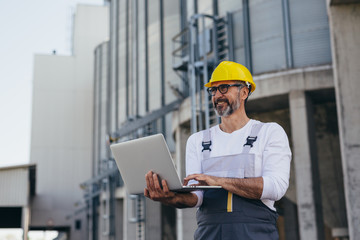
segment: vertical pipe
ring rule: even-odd
[[[180,4],[181,15],[180,16],[180,28],[182,32],[187,26],[188,25],[187,20],[187,1],[179,0]],[[189,90],[188,88],[189,82],[187,73],[183,72],[182,73],[182,80],[183,78],[182,85],[182,89],[185,97],[189,95]],[[181,36],[181,45],[184,46],[185,44],[189,44],[189,31],[186,32],[186,33]],[[188,53],[189,55],[189,45],[188,48],[183,49],[181,53],[181,57],[185,57]]]
[[[116,211],[115,207],[116,199],[115,201],[116,182],[115,175],[111,175],[110,177],[109,175],[109,199],[110,197],[109,216],[110,224],[109,228],[110,238],[111,240],[115,240],[116,238],[116,232],[115,217]]]
[[[144,28],[145,32],[145,111],[148,112],[149,112],[149,75],[148,77],[149,71],[149,67],[148,60],[149,56],[148,51],[148,0],[144,0],[145,2],[144,12],[145,14],[144,18],[145,20],[145,24]]]
[[[286,59],[287,68],[293,68],[293,59],[292,48],[291,29],[290,13],[289,6],[289,0],[282,0],[282,4],[283,22],[283,27],[284,27],[283,31],[284,31]]]
[[[214,60],[215,66],[217,65],[219,61],[218,51],[218,47],[217,30],[217,18],[213,18],[213,28],[212,35],[213,41],[213,46]],[[220,117],[215,116],[215,122],[216,124],[220,123]]]
[[[215,65],[217,65],[219,60],[218,53],[218,47],[217,30],[217,22],[215,17],[213,20],[213,29],[212,34],[213,42],[212,40],[213,45],[214,59]]]
[[[114,95],[110,92],[111,86],[112,88],[113,74],[113,68],[112,63],[114,48],[113,49],[114,43],[114,24],[113,20],[114,16],[114,9],[115,1],[111,1],[110,3],[109,14],[110,36],[110,38],[107,49],[107,70],[108,74],[106,75],[107,77],[107,83],[106,96],[107,100],[106,109],[106,134],[110,134],[111,130],[111,120],[112,100],[112,95]]]
[[[103,85],[102,80],[102,64],[103,66],[102,57],[103,54],[102,47],[100,47],[100,53],[99,51],[100,56],[99,67],[99,95],[98,93],[99,99],[99,106],[98,125],[98,139],[102,139],[101,138],[101,133],[102,115],[102,89]],[[98,174],[102,173],[101,172],[101,142],[98,140],[97,145],[98,143],[98,154],[97,158],[98,162],[97,167],[98,165]]]
[[[251,73],[252,71],[253,73],[252,63],[251,44],[251,37],[250,26],[249,7],[249,0],[243,0],[243,14],[244,34],[244,42],[245,60],[245,64]]]
[[[115,19],[116,17],[115,24],[115,130],[118,130],[119,126],[119,66],[119,18],[119,1],[121,0],[116,0],[116,4]]]
[[[97,50],[95,50],[94,68],[93,89],[93,118],[92,145],[92,176],[94,177],[96,174],[96,155],[95,157],[96,151],[96,140],[98,136],[96,134],[97,130],[96,126],[97,120],[96,122],[97,112],[97,87],[97,73],[98,57]]]
[[[189,68],[191,76],[190,77],[190,88],[191,108],[191,132],[193,133],[197,132],[197,126],[196,105],[196,90],[195,77],[196,79],[195,72],[195,49],[194,43],[196,42],[194,38],[196,37],[195,34],[196,36],[194,29],[195,22],[194,18],[190,18],[190,30],[189,28],[190,35],[190,44],[189,42],[190,48],[190,63]]]
[[[195,75],[196,83],[196,90],[198,93],[199,104],[198,115],[198,122],[199,130],[203,130],[203,115],[202,108],[203,110],[202,101],[202,92],[201,90],[203,89],[201,85],[200,74],[200,66],[198,71],[195,66],[195,74],[197,70],[199,74],[197,74]],[[196,24],[196,36],[195,34],[196,38],[195,37],[196,42],[195,47],[196,45],[195,58],[195,62],[198,60],[200,60],[200,49],[202,44],[200,43],[199,42],[199,34],[200,28],[199,30],[200,21],[197,17]],[[204,18],[205,17],[201,16],[201,19],[204,20]],[[204,31],[204,24],[202,30]]]
[[[112,99],[112,95],[113,95],[111,90],[113,86],[112,85],[112,75],[110,71],[111,59],[110,61],[111,55],[111,44],[107,45],[106,65],[107,66],[106,73],[107,84],[106,85],[106,134],[110,135],[112,130],[111,127],[112,116],[111,113],[113,104]],[[106,147],[105,146],[106,152],[106,157],[108,160],[111,156],[111,153],[110,148]],[[106,143],[104,139],[102,139],[103,144],[106,145]]]
[[[98,212],[97,214],[98,208],[97,210],[99,203],[99,196],[98,196],[91,198],[92,204],[92,239],[93,240],[97,240],[98,238],[98,227],[99,223],[98,218]],[[94,187],[93,187],[92,191],[93,193],[98,190]]]
[[[132,63],[133,75],[133,94],[132,101],[134,105],[133,107],[134,109],[135,117],[136,119],[139,115],[139,88],[138,69],[137,65],[138,57],[138,0],[133,0],[133,25],[132,23],[133,31],[133,39],[132,43],[133,47],[133,59]]]
[[[212,1],[213,3],[213,14],[215,17],[218,16],[218,0],[214,0]]]
[[[194,3],[193,8],[194,6],[194,15],[198,13],[198,0],[194,0],[193,3]]]
[[[230,61],[234,61],[234,49],[233,32],[233,14],[229,12],[227,12],[227,23],[228,43],[228,57]]]
[[[160,51],[161,77],[161,105],[162,107],[165,106],[165,79],[164,60],[164,21],[163,4],[163,0],[159,0],[160,16]],[[166,116],[162,117],[162,131],[164,135],[165,137],[166,135],[166,124],[165,117]]]
[[[180,13],[181,11],[180,19],[181,31],[185,29],[187,25],[187,1],[179,0],[180,6]]]
[[[203,55],[203,76],[204,84],[207,80],[208,82],[208,68],[206,46],[206,36],[205,21],[205,17],[202,18],[203,32],[203,38],[202,43],[204,57]],[[205,129],[207,129],[210,127],[209,108],[209,98],[207,94],[206,88],[207,87],[203,86],[203,91],[200,91],[200,95],[201,97],[201,92],[203,92],[204,99],[205,119]]]
[[[126,27],[126,34],[125,32],[126,38],[126,50],[125,48],[126,53],[125,54],[126,56],[125,69],[126,67],[125,72],[126,92],[126,104],[125,102],[126,108],[126,117],[128,121],[129,115],[129,59],[130,61],[129,56],[129,0],[126,0],[126,4],[125,8],[126,14],[126,24],[125,29]]]

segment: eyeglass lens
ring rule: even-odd
[[[242,86],[238,84],[231,85],[227,84],[222,84],[216,87],[212,87],[208,88],[208,90],[209,94],[213,96],[215,95],[217,90],[222,94],[224,94],[228,92],[229,87],[234,86]]]

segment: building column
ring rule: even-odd
[[[360,80],[359,82],[360,70],[359,62],[360,58],[360,50],[359,46],[360,40],[360,6],[359,1],[351,1],[357,4],[343,4],[333,5],[342,1],[328,1],[332,5],[328,5],[331,43],[332,45],[332,56],[337,109],[338,113],[338,118],[340,141],[342,163],[346,204],[349,235],[350,239],[360,239],[360,203],[359,199],[360,193],[360,95]]]
[[[177,232],[177,239],[180,240],[193,239],[195,230],[197,225],[196,220],[196,208],[189,208],[187,209],[177,209],[176,212],[177,218],[176,216]],[[185,178],[186,173],[185,164],[185,159],[186,143],[188,138],[190,134],[190,129],[183,127],[179,124],[175,131],[176,141],[176,164],[178,173],[181,179]]]
[[[162,235],[163,231],[162,226],[162,216],[161,203],[153,201],[149,199],[145,198],[146,210],[145,236],[144,240],[155,240],[162,239]],[[139,238],[127,238],[130,239],[141,239]]]
[[[295,91],[291,91],[289,95],[293,149],[293,158],[295,166],[297,202],[300,239],[304,240],[315,239],[319,240],[324,239],[324,233],[322,212],[321,203],[321,196],[317,158],[316,147],[316,143],[312,105],[311,101],[304,91]]]
[[[23,240],[27,240],[28,238],[29,225],[30,217],[30,211],[28,206],[24,206],[23,208],[22,206],[22,221],[21,225],[22,223],[23,235]]]

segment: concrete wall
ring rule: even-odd
[[[328,10],[330,23],[330,29],[334,70],[334,76],[336,95],[336,101],[337,105],[342,162],[344,177],[345,193],[347,208],[347,218],[349,226],[349,234],[351,239],[360,239],[360,221],[359,217],[360,213],[360,205],[358,199],[360,195],[360,163],[359,159],[360,153],[360,104],[358,100],[360,97],[360,83],[359,79],[360,71],[359,63],[360,55],[360,48],[358,47],[360,42],[360,3],[355,4],[333,5],[328,6]]]
[[[82,199],[82,193],[78,185],[91,177],[92,129],[93,79],[93,52],[96,45],[108,38],[108,7],[79,5],[75,14],[74,31],[74,51],[72,56],[58,56],[36,55],[34,63],[33,103],[32,116],[31,151],[30,161],[37,164],[37,192],[31,207],[32,214],[30,223],[31,227],[43,228],[48,227],[68,227],[74,230],[74,223],[77,218],[82,220],[82,230],[85,230],[85,222],[83,216],[74,216],[75,203]],[[84,239],[84,231],[74,231],[70,234],[73,239]]]

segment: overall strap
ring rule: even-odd
[[[250,149],[253,147],[253,143],[257,140],[258,133],[259,133],[261,129],[264,124],[265,123],[259,122],[261,123],[254,124],[252,127],[250,135],[247,137],[246,142],[243,146],[243,150],[242,153],[249,153]]]
[[[202,144],[203,150],[202,148],[203,159],[208,159],[210,157],[210,153],[211,149],[210,147],[212,143],[211,140],[211,134],[210,129],[207,129],[203,131],[203,139]]]

